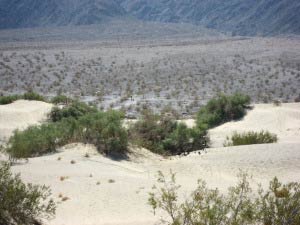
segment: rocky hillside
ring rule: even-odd
[[[127,12],[117,3],[113,0],[0,0],[0,29],[7,28],[18,28],[42,26],[51,26],[74,25],[85,25],[98,23],[110,18],[122,16]]]
[[[143,20],[149,20],[169,22],[190,22],[204,25],[210,28],[215,28],[220,30],[227,31],[240,35],[255,35],[259,34],[268,35],[287,33],[295,33],[300,34],[300,0],[117,0],[131,14]]]
[[[120,18],[128,16],[142,20],[163,22],[182,23],[182,22],[203,25],[208,28],[212,28],[237,35],[267,35],[290,34],[300,34],[300,0],[0,0],[0,29],[7,28],[34,27],[39,26],[78,25],[97,24],[112,18]]]

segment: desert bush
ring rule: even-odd
[[[300,184],[294,182],[286,184],[279,183],[279,179],[275,178],[270,182],[269,189],[266,193],[260,186],[259,191],[259,197],[254,204],[258,207],[258,222],[265,225],[284,225],[282,224],[291,225],[296,225],[300,224]]]
[[[167,116],[162,115],[162,116],[153,114],[152,112],[147,110],[143,112],[142,118],[129,129],[130,138],[134,143],[150,150],[155,153],[166,155],[174,155],[195,150],[200,150],[206,147],[207,138],[206,136],[206,132],[199,132],[201,130],[188,128],[185,124],[181,123],[177,123],[177,121]]]
[[[17,100],[21,99],[28,100],[45,101],[46,101],[44,97],[34,92],[30,91],[31,92],[27,92],[22,95],[14,95],[4,96],[0,96],[0,105],[3,105],[12,103]]]
[[[73,99],[70,98],[64,95],[59,95],[57,96],[56,96],[51,99],[51,103],[56,104],[56,105],[59,104],[64,104],[66,105],[73,102]]]
[[[89,143],[96,145],[99,151],[106,154],[121,153],[126,153],[128,143],[127,136],[127,131],[122,126],[123,114],[115,111],[110,111],[108,112],[100,112],[87,114],[77,119],[74,117],[68,117],[56,122],[49,122],[51,123],[36,126],[32,126],[23,131],[15,131],[13,136],[9,139],[6,151],[13,159],[33,157],[38,156],[56,151],[57,148],[70,143],[79,142]]]
[[[197,117],[197,124],[198,128],[203,130],[208,129],[229,121],[234,120],[240,119],[246,114],[246,110],[249,106],[250,102],[250,97],[242,94],[235,94],[231,96],[227,96],[222,94],[217,97],[212,99],[198,112]]]
[[[186,152],[190,152],[196,150],[200,150],[208,146],[208,142],[205,131],[200,131],[200,130],[196,128],[192,129],[187,127],[185,123],[178,123],[180,124],[176,124],[176,129],[166,137],[167,138],[163,140],[163,148],[169,153],[173,155],[177,155]]]
[[[10,168],[8,164],[3,164],[3,162],[0,166],[0,224],[11,225],[21,224],[28,225],[37,224],[41,224],[39,220],[43,218],[47,218],[48,219],[54,216],[56,207],[53,200],[48,198],[52,195],[51,194],[49,187],[30,184],[24,184],[21,180],[19,175],[14,175],[10,172]]]
[[[27,100],[43,101],[46,101],[44,97],[39,94],[32,91],[31,91],[24,93],[22,97],[22,99]]]
[[[227,137],[227,142],[224,143],[224,146],[232,146],[247,145],[260,144],[271,143],[275,143],[279,140],[278,139],[276,134],[273,134],[267,131],[256,132],[250,131],[251,132],[247,132],[240,134],[236,132],[233,134],[231,138]]]
[[[0,105],[4,105],[9,104],[21,98],[19,95],[12,95],[10,96],[0,96]]]
[[[69,105],[65,107],[61,108],[57,107],[53,107],[49,115],[50,120],[53,122],[57,122],[63,119],[64,118],[72,117],[76,119],[89,113],[92,113],[97,112],[97,109],[84,103],[76,101],[77,102],[73,102]]]
[[[196,224],[207,225],[251,225],[255,224],[260,225],[284,225],[282,224],[295,225],[300,223],[300,183],[290,183],[283,186],[276,177],[271,181],[269,190],[265,191],[261,188],[258,189],[258,193],[255,195],[250,186],[248,175],[241,172],[238,176],[239,179],[237,185],[229,188],[226,195],[221,194],[217,189],[208,189],[204,181],[199,180],[197,188],[193,191],[187,199],[180,200],[179,194],[180,186],[176,184],[175,174],[171,173],[171,178],[167,179],[160,171],[158,178],[159,187],[153,186],[155,191],[149,194],[148,204],[152,207],[154,214],[159,210],[165,213],[162,222],[163,224],[176,225],[192,225]],[[165,219],[168,214],[169,220]]]
[[[57,128],[55,124],[44,124],[40,126],[32,126],[23,131],[16,130],[13,135],[8,142],[8,146],[5,151],[13,158],[26,158],[34,156],[37,156],[55,151],[58,144],[58,137],[60,137],[60,133]]]
[[[127,149],[128,141],[127,132],[124,127],[123,129],[122,122],[124,118],[124,114],[120,112],[111,110],[112,111],[104,112],[92,113],[80,118],[78,121],[81,128],[82,134],[82,141],[90,143],[96,145],[99,151],[107,154],[122,153],[126,153]]]

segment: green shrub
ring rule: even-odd
[[[16,95],[4,96],[0,96],[0,105],[4,105],[12,103],[17,100],[21,99],[28,100],[45,101],[46,101],[44,97],[34,92],[30,91],[30,92],[25,93],[22,95]]]
[[[206,131],[201,131],[196,128],[192,129],[187,127],[185,124],[181,123],[178,124],[177,121],[167,116],[161,116],[153,114],[152,112],[146,111],[143,115],[142,119],[137,122],[131,127],[129,131],[131,140],[136,144],[148,149],[153,152],[164,155],[174,155],[179,154],[184,152],[188,152],[196,150],[200,150],[206,147],[207,140],[206,135]]]
[[[296,225],[300,224],[300,184],[294,182],[283,185],[276,177],[270,183],[268,192],[265,192],[261,187],[259,190],[259,196],[255,203],[258,208],[258,222],[267,225],[281,225],[285,224],[292,225]]]
[[[197,117],[197,127],[202,130],[209,129],[226,122],[233,120],[241,119],[245,114],[246,110],[249,106],[250,102],[250,97],[245,95],[239,94],[235,94],[231,96],[220,95],[217,97],[212,99],[198,112]]]
[[[26,158],[34,156],[37,156],[55,151],[57,146],[57,140],[61,133],[58,130],[54,124],[44,124],[40,126],[32,126],[23,131],[15,131],[13,136],[9,139],[8,143],[8,147],[6,149],[7,153],[13,158]]]
[[[188,128],[185,123],[180,123],[176,125],[176,129],[166,137],[167,138],[163,140],[163,146],[165,150],[166,151],[172,155],[177,155],[185,152],[189,152],[197,150],[200,150],[206,147],[207,147],[208,142],[207,144],[206,132],[200,131],[201,130],[194,128],[195,129]]]
[[[33,157],[38,156],[56,151],[57,148],[69,143],[80,142],[94,144],[101,153],[109,154],[120,153],[126,153],[128,144],[127,131],[122,126],[123,114],[115,111],[110,111],[108,112],[103,112],[91,113],[81,116],[78,120],[74,117],[68,117],[54,123],[54,122],[37,126],[30,127],[23,131],[15,131],[14,135],[9,139],[6,151],[13,159]]]
[[[52,111],[50,112],[49,117],[52,122],[57,122],[65,118],[71,117],[76,119],[90,113],[94,113],[97,112],[97,109],[86,104],[81,102],[76,102],[73,102],[69,105],[65,107],[61,108],[57,107],[53,107]]]
[[[109,155],[117,153],[126,153],[127,149],[128,143],[127,131],[123,128],[122,123],[123,118],[124,120],[124,114],[120,112],[111,110],[112,111],[104,112],[92,113],[82,117],[78,120],[80,128],[80,131],[82,131],[82,136],[80,141],[87,142],[96,145],[99,151]]]
[[[13,175],[10,171],[10,167],[6,164],[0,164],[0,224],[7,225],[23,224],[24,225],[41,224],[40,219],[44,218],[48,219],[54,216],[56,207],[54,201],[51,199],[49,200],[51,193],[49,188],[45,186],[41,186],[29,184],[24,184],[21,180],[19,175]]]
[[[21,96],[16,95],[12,95],[10,96],[0,96],[0,105],[4,105],[9,104],[21,98],[19,97]]]
[[[285,224],[292,225],[296,225],[300,224],[300,183],[290,183],[286,185],[279,183],[277,177],[271,181],[269,190],[265,191],[261,188],[258,189],[258,193],[255,197],[248,180],[249,176],[243,173],[238,174],[239,180],[236,186],[229,188],[226,195],[221,194],[217,189],[208,189],[205,182],[200,180],[196,189],[190,194],[189,198],[185,199],[181,202],[178,193],[180,186],[176,184],[175,175],[171,173],[171,179],[165,178],[163,174],[159,172],[158,182],[159,186],[153,188],[155,192],[150,193],[148,202],[155,214],[159,209],[164,213],[162,223],[172,225],[191,225],[195,224],[208,225],[251,225],[255,224],[274,225],[281,225]],[[165,216],[168,214],[169,220]]]
[[[56,104],[64,104],[66,105],[73,102],[73,99],[70,98],[64,95],[59,95],[57,96],[56,96],[51,99],[51,103]]]
[[[30,92],[23,93],[25,94],[21,97],[25,100],[29,100],[42,101],[46,101],[44,97],[40,95],[39,94],[32,91],[28,91]]]
[[[230,139],[227,136],[227,142],[223,145],[226,146],[232,146],[247,145],[260,144],[271,143],[275,143],[279,140],[278,139],[276,134],[271,134],[271,133],[267,131],[255,132],[252,131],[248,132],[244,132],[246,133],[239,134],[235,132]]]

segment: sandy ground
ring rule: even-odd
[[[14,130],[18,129],[22,130],[30,125],[34,125],[39,123],[45,120],[47,114],[51,111],[52,105],[47,103],[38,101],[34,101],[18,100],[11,104],[5,105],[0,105],[0,144],[8,139]]]
[[[212,147],[222,147],[225,141],[227,136],[231,136],[235,131],[241,132],[266,130],[276,134],[279,138],[278,143],[289,143],[300,142],[300,104],[296,103],[287,103],[280,106],[275,106],[271,104],[261,104],[255,105],[253,110],[250,110],[245,118],[239,121],[235,122],[230,122],[222,125],[213,129],[209,132],[211,137]]]
[[[232,130],[242,131],[246,129],[255,130],[266,129],[279,135],[279,143],[275,144],[244,146],[225,148],[221,147],[209,149],[204,152],[196,152],[184,157],[161,158],[143,149],[133,149],[129,156],[129,160],[115,161],[99,155],[93,146],[80,144],[72,144],[60,149],[59,153],[32,159],[27,163],[21,162],[13,167],[13,172],[20,172],[22,177],[25,181],[40,184],[45,184],[51,186],[54,200],[58,203],[56,217],[46,223],[50,225],[155,225],[160,215],[153,216],[150,208],[147,204],[148,194],[155,182],[158,169],[166,174],[171,170],[177,174],[178,183],[182,185],[183,195],[187,195],[196,185],[197,179],[201,178],[205,180],[210,187],[217,187],[223,192],[231,185],[236,183],[236,175],[240,169],[253,175],[253,186],[261,182],[265,188],[271,178],[278,176],[283,182],[294,181],[300,181],[300,140],[299,136],[300,122],[300,104],[286,104],[276,108],[272,105],[258,105],[241,121],[226,124],[211,131],[211,139],[215,140],[215,145],[222,142],[221,136],[230,134]],[[70,199],[62,202],[59,194]],[[63,182],[60,177],[67,177]],[[70,164],[73,159],[76,164]],[[114,182],[109,182],[110,178]],[[88,153],[89,157],[84,156]]]

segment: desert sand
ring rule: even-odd
[[[0,144],[8,139],[12,135],[13,131],[17,129],[21,130],[31,125],[37,124],[47,119],[47,114],[51,111],[52,105],[47,103],[38,101],[34,101],[18,100],[11,104],[5,105],[0,105]]]
[[[51,225],[153,225],[157,223],[160,215],[153,216],[151,209],[147,204],[148,194],[156,180],[156,175],[159,170],[166,174],[171,170],[177,174],[177,182],[182,185],[182,193],[184,197],[195,187],[199,178],[204,179],[210,188],[218,188],[224,193],[228,186],[236,184],[236,174],[241,170],[246,171],[254,177],[252,183],[255,188],[259,182],[267,188],[269,180],[276,176],[284,182],[293,181],[300,181],[300,104],[283,104],[282,106],[276,107],[272,105],[255,105],[253,110],[249,112],[243,120],[235,122],[227,123],[210,131],[213,146],[218,147],[199,152],[195,152],[185,157],[181,156],[166,158],[155,155],[144,149],[131,148],[128,160],[116,161],[104,157],[98,154],[95,148],[91,145],[73,144],[60,149],[58,153],[31,159],[27,162],[20,162],[12,168],[14,172],[20,173],[25,182],[49,185],[52,189],[54,201],[58,202],[56,217],[45,223]],[[232,147],[222,148],[224,139],[234,131],[257,130],[265,129],[278,135],[279,143],[272,144]],[[1,131],[8,127],[12,128],[17,120],[2,119],[2,115],[12,115],[19,110],[18,102],[13,105],[0,108],[0,127]],[[37,119],[32,123],[36,123],[45,119],[45,115],[41,117],[41,111],[31,111],[31,117]],[[28,111],[23,108],[23,112],[17,112],[18,118],[26,118]],[[31,102],[26,105],[22,105],[26,108],[30,105],[33,109],[41,103]],[[59,195],[70,198],[66,201],[62,201]],[[90,157],[85,157],[87,152]],[[72,159],[76,162],[71,164]],[[65,178],[62,182],[61,177]],[[26,125],[24,121],[22,126]]]

